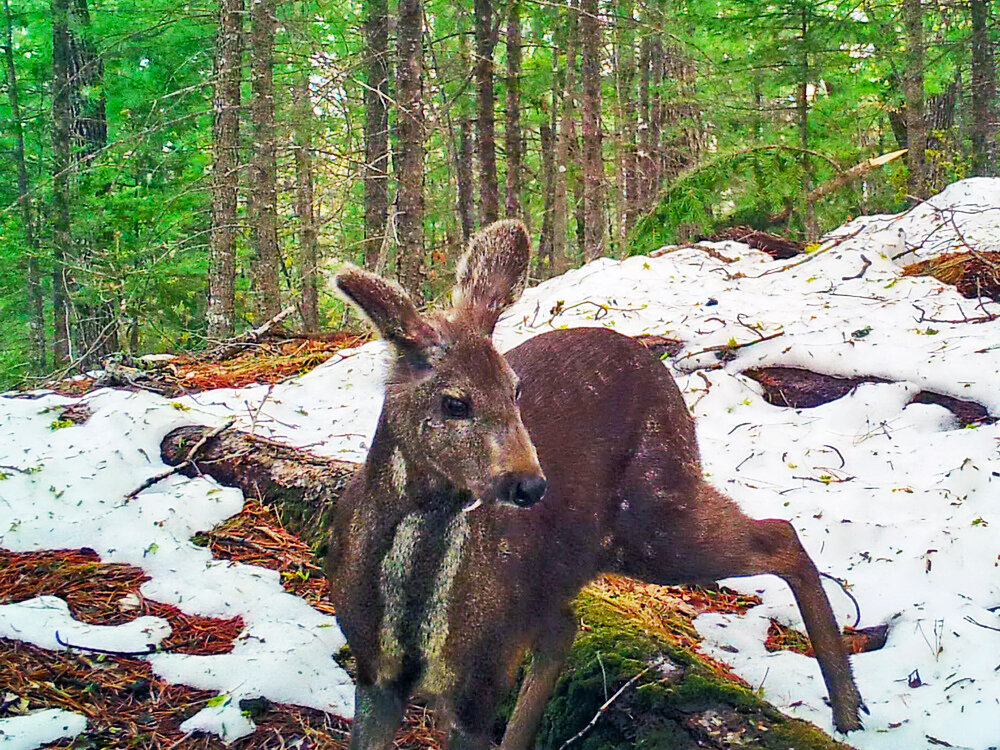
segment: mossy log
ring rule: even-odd
[[[550,700],[535,748],[557,750],[566,744],[575,750],[611,750],[619,748],[772,748],[817,749],[848,748],[807,723],[784,716],[749,689],[723,677],[697,653],[658,637],[585,590],[575,602],[580,628],[565,669]],[[210,429],[206,427],[183,427],[170,432],[161,443],[161,456],[168,465],[192,462],[181,471],[189,476],[204,474],[275,507],[284,525],[320,551],[324,544],[331,511],[357,464],[321,457],[231,429],[206,441],[194,457],[186,455]],[[498,734],[506,717],[498,718]],[[513,694],[505,712],[512,709]]]

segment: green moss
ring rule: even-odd
[[[643,673],[604,710],[592,728],[571,746],[579,750],[617,750],[627,748],[693,748],[717,742],[733,747],[813,749],[844,748],[808,723],[785,717],[750,690],[719,676],[699,655],[644,631],[640,626],[585,592],[576,601],[577,616],[582,625],[563,673],[548,704],[536,742],[538,750],[556,749],[590,723],[608,698],[637,675]]]

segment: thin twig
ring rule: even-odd
[[[197,453],[207,442],[231,427],[235,420],[229,421],[203,435],[187,453],[186,458],[180,463],[147,479],[139,486],[124,496],[125,501],[133,499],[139,494],[150,487],[187,467],[193,464]]]
[[[726,344],[711,346],[699,351],[685,355],[676,360],[676,365],[685,359],[698,356],[706,353],[720,351],[724,352],[733,351],[751,346],[766,341],[771,340],[784,335],[784,330],[779,332],[765,336],[755,340],[741,343],[731,344]]]
[[[620,688],[608,699],[602,705],[588,724],[575,735],[568,739],[560,746],[559,750],[563,750],[589,732],[597,722],[601,716],[624,691],[637,681],[649,671],[652,667],[647,667],[633,677]]]
[[[854,623],[851,627],[855,629],[857,628],[861,620],[861,609],[858,601],[848,589],[845,581],[841,579],[824,572],[820,572],[821,576],[833,581],[837,583],[848,598],[853,602],[856,612],[856,618]]]
[[[157,646],[151,644],[147,646],[146,650],[140,651],[127,651],[111,650],[85,646],[75,645],[64,641],[57,630],[55,635],[56,642],[67,648],[107,655],[132,657],[148,655],[157,652]]]
[[[977,621],[972,617],[967,615],[964,619],[972,624],[976,625],[982,628],[986,629],[1000,632],[1000,627],[996,627],[983,624]]]

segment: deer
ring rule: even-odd
[[[337,273],[336,285],[392,346],[382,411],[366,460],[336,504],[326,565],[335,612],[357,666],[351,750],[379,750],[390,747],[410,697],[423,697],[437,705],[451,750],[491,748],[495,714],[527,652],[532,655],[502,740],[501,750],[525,750],[531,746],[545,707],[566,659],[576,629],[571,602],[582,588],[601,573],[613,573],[660,585],[770,573],[785,579],[794,594],[828,690],[836,730],[859,730],[863,706],[833,613],[815,565],[789,522],[777,519],[753,520],[703,478],[693,420],[667,367],[634,339],[604,328],[574,328],[538,334],[502,356],[490,341],[500,315],[518,299],[526,279],[531,241],[521,221],[496,222],[472,237],[457,269],[449,307],[422,313],[399,284],[352,266]]]

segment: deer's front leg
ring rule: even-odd
[[[355,711],[350,740],[350,750],[384,750],[392,746],[396,732],[402,720],[406,697],[397,689],[391,686],[364,685],[359,681],[356,687],[356,698]]]
[[[533,647],[531,665],[522,683],[514,710],[506,728],[500,750],[527,750],[532,747],[546,705],[563,667],[575,633],[576,626],[571,610],[561,613]]]

